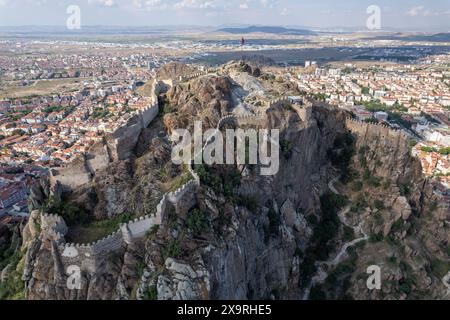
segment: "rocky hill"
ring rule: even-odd
[[[117,159],[95,173],[91,180],[67,193],[44,181],[33,192],[29,202],[33,212],[27,224],[21,231],[21,245],[7,253],[16,255],[4,268],[1,287],[7,299],[24,296],[28,299],[349,299],[446,299],[447,285],[444,280],[450,268],[448,224],[448,208],[442,207],[421,172],[420,163],[410,155],[409,139],[399,131],[355,121],[344,111],[306,101],[300,106],[292,105],[287,99],[275,100],[284,95],[299,95],[297,89],[289,82],[255,66],[235,62],[175,83],[169,91],[160,95],[160,115],[139,132],[132,154],[126,159]],[[176,166],[171,161],[172,144],[168,137],[174,129],[191,128],[195,120],[203,121],[204,128],[226,128],[280,129],[280,171],[274,176],[260,176],[260,165],[216,165]],[[367,267],[378,264],[382,270],[382,290],[371,291],[366,287]],[[15,276],[9,276],[8,270],[16,270]]]

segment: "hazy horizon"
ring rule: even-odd
[[[370,33],[374,34],[379,33],[404,33],[427,34],[450,33],[450,30],[442,29],[434,29],[422,30],[402,28],[386,27],[380,30],[367,30],[364,26],[344,27],[346,26],[315,27],[299,25],[265,24],[236,24],[202,25],[190,25],[186,24],[172,25],[171,24],[151,25],[85,25],[79,30],[68,30],[65,26],[57,25],[0,25],[0,30],[4,31],[13,31],[17,30],[30,33],[44,31],[63,31],[69,34],[81,34],[84,32],[91,31],[95,28],[102,30],[137,30],[141,29],[173,31],[196,30],[206,32],[216,32],[223,28],[236,28],[259,27],[279,27],[314,31],[328,33]]]
[[[381,31],[442,32],[449,32],[450,5],[447,0],[399,0],[395,2],[384,0],[350,0],[338,2],[330,0],[317,0],[313,2],[301,0],[135,0],[131,1],[119,0],[26,0],[20,1],[0,0],[0,27],[23,27],[38,26],[65,27],[68,16],[67,8],[73,4],[81,9],[81,27],[97,26],[128,27],[146,27],[150,28],[161,27],[189,26],[214,28],[231,25],[247,25],[290,26],[313,29],[364,29],[368,17],[367,8],[372,5],[377,5],[381,11]]]

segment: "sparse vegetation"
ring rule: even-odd
[[[167,258],[177,258],[181,256],[182,254],[182,249],[180,244],[178,240],[176,239],[172,239],[171,241],[164,246],[161,250],[161,257],[164,262]]]
[[[363,186],[363,182],[360,180],[356,180],[358,181],[354,181],[351,186],[351,190],[354,192],[357,192],[362,190]]]
[[[155,285],[153,285],[148,288],[148,289],[144,294],[143,300],[156,300],[158,299],[157,288]]]
[[[186,223],[188,228],[195,234],[198,235],[208,231],[210,227],[210,225],[207,214],[203,211],[199,209],[193,209],[188,215]]]
[[[341,173],[341,182],[345,183],[349,182],[352,176],[350,169],[350,163],[352,158],[355,153],[355,138],[352,134],[347,132],[348,133],[339,134],[335,139],[332,149],[328,150],[327,155],[332,164],[336,167],[340,169]]]
[[[85,223],[89,222],[89,217],[87,213],[82,209],[75,205],[67,202],[64,202],[59,199],[55,197],[50,197],[44,205],[42,209],[44,213],[45,212],[51,214],[57,214],[61,216],[65,221],[69,225],[85,224]]]
[[[235,166],[234,168],[224,171],[222,171],[214,167],[205,165],[196,165],[195,170],[199,176],[202,184],[206,185],[210,187],[217,193],[223,193],[227,198],[231,199],[234,193],[234,189],[240,185],[241,181],[241,175]]]
[[[281,224],[281,218],[279,213],[278,213],[271,207],[268,213],[269,223],[269,231],[271,235],[275,235],[278,234],[279,227]]]
[[[381,210],[385,209],[385,207],[384,202],[378,199],[377,198],[374,202],[374,205],[376,209]]]
[[[9,250],[5,250],[7,251],[2,252],[2,256],[7,258],[1,260],[1,266],[0,270],[2,270],[8,265],[10,265],[9,270],[9,274],[5,281],[0,282],[0,300],[21,300],[25,299],[25,286],[22,277],[24,264],[23,258],[24,252],[18,251],[11,254]],[[12,246],[10,248],[12,251]]]
[[[71,242],[82,243],[89,243],[97,241],[113,233],[118,230],[121,225],[130,221],[136,217],[132,214],[125,213],[114,217],[99,221],[91,221],[75,225],[70,229],[66,239]]]
[[[292,143],[288,140],[284,140],[280,143],[281,151],[285,159],[289,159],[292,155],[292,152],[293,148]]]
[[[241,196],[237,198],[237,203],[238,205],[246,207],[250,212],[254,213],[257,211],[258,207],[258,203],[256,199],[252,197],[248,196]]]
[[[188,172],[185,172],[185,173],[175,178],[172,182],[168,191],[171,192],[175,191],[186,184],[193,179],[192,175]]]
[[[374,234],[370,235],[369,240],[369,242],[374,243],[375,243],[379,242],[384,241],[384,235],[381,233],[377,233],[379,234]]]
[[[299,270],[302,270],[302,274],[300,278],[300,285],[304,287],[307,285],[310,280],[312,275],[316,270],[315,261],[322,261],[326,260],[333,249],[330,241],[336,237],[339,229],[340,222],[337,214],[339,210],[345,206],[347,202],[346,198],[342,196],[330,193],[321,197],[321,201],[322,221],[315,226],[313,234],[311,238],[311,246],[306,250],[304,259]]]
[[[436,258],[431,260],[431,265],[430,265],[432,273],[440,279],[441,279],[449,272],[450,268],[450,263],[443,261],[440,260]]]
[[[343,228],[343,240],[347,242],[352,241],[355,237],[354,231],[353,229],[349,227],[344,225]]]

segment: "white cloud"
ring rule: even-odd
[[[249,7],[248,3],[244,2],[246,3],[241,3],[239,6],[240,9],[248,9]]]
[[[411,17],[423,16],[425,17],[438,16],[441,14],[438,12],[427,9],[423,6],[416,6],[407,11],[406,14],[407,15]],[[444,15],[447,13],[443,12]]]
[[[432,16],[438,16],[439,14],[439,13],[428,10],[425,10],[423,13],[423,15],[427,17]]]
[[[94,5],[98,5],[108,7],[112,7],[116,5],[116,4],[115,0],[88,0],[88,3]]]
[[[275,6],[276,0],[260,0],[261,4],[264,8],[273,8]]]
[[[177,8],[189,8],[204,9],[208,9],[217,7],[219,1],[215,0],[182,0],[182,1],[175,4],[174,7]]]
[[[406,12],[406,15],[413,17],[417,16],[425,9],[424,6],[417,6],[412,8]]]
[[[163,9],[167,7],[167,4],[163,3],[162,0],[133,0],[133,5],[135,8],[142,9],[146,9],[149,11],[153,9]]]

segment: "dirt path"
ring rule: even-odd
[[[351,210],[351,203],[338,213],[338,215],[341,223],[346,226],[353,229],[355,235],[361,235],[361,237],[353,240],[344,244],[338,253],[333,257],[326,261],[316,262],[317,271],[313,278],[311,279],[311,283],[305,292],[303,299],[308,301],[309,297],[311,288],[318,284],[322,284],[328,276],[328,272],[324,270],[324,266],[328,266],[327,270],[330,270],[340,264],[347,256],[347,249],[352,247],[363,241],[369,240],[368,236],[364,231],[362,227],[363,225],[363,221],[357,226],[352,225],[347,221],[346,214]],[[340,178],[336,178],[331,180],[328,185],[330,190],[336,195],[340,195],[340,192],[336,189],[334,185],[338,180]]]

